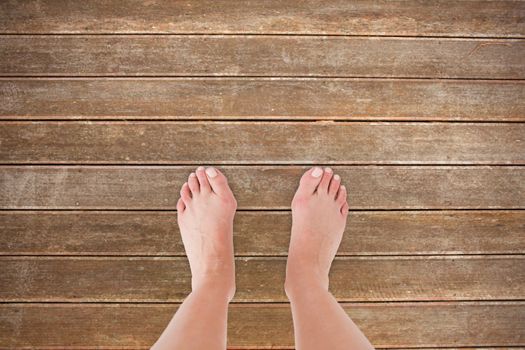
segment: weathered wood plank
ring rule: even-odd
[[[329,37],[267,36],[91,36],[0,36],[0,75],[5,76],[181,76],[256,76],[363,77],[521,79],[525,78],[525,65],[522,60],[525,55],[525,40],[515,39],[434,39],[412,38]]]
[[[95,78],[62,79],[58,78],[42,78],[32,79],[0,78],[0,117],[26,119],[36,118],[47,119],[167,119],[276,119],[280,118],[358,120],[368,119],[391,120],[440,120],[525,121],[525,83],[521,81],[415,80],[368,79],[260,78],[256,79],[242,78],[115,78],[111,79]]]
[[[366,123],[362,122],[346,123],[250,122],[128,122],[49,122],[0,122],[0,137],[2,144],[0,151],[0,162],[14,164],[62,163],[93,164],[267,164],[312,164],[316,163],[345,164],[525,164],[525,124],[405,123]]]
[[[180,187],[194,167],[130,166],[123,167],[113,166],[0,166],[0,209],[175,209]],[[351,209],[522,209],[525,205],[525,166],[356,166],[350,167],[338,166],[333,169],[341,176],[349,191],[349,202]],[[219,168],[229,177],[230,185],[238,201],[239,209],[288,209],[300,177],[309,167],[289,166],[228,166]]]
[[[0,211],[0,255],[133,255],[184,256],[184,250],[180,237],[175,212],[124,212]],[[391,212],[351,212],[338,255],[457,254],[505,254],[525,252],[525,211],[442,211],[438,212],[406,211]],[[289,212],[249,212],[241,211],[236,214],[234,225],[234,241],[236,256],[278,255],[283,256],[287,254],[291,225],[291,216]]]
[[[522,298],[525,287],[525,256],[498,256],[396,257],[340,257],[335,260],[331,270],[330,287],[335,297],[341,301],[425,301],[448,300],[513,300]],[[45,257],[0,257],[2,268],[0,272],[0,301],[9,302],[182,302],[191,290],[191,274],[186,258],[102,257],[49,258]],[[283,287],[285,276],[286,257],[262,258],[247,257],[236,259],[237,291],[233,301],[242,302],[287,302]]]
[[[184,250],[174,212],[116,212],[0,211],[0,255],[129,255],[184,256]],[[525,253],[525,211],[442,211],[438,212],[408,211],[391,212],[351,212],[338,255],[455,254],[504,254]],[[277,255],[283,256],[287,254],[291,225],[291,216],[289,212],[241,212],[236,213],[234,224],[234,243],[236,256]]]
[[[0,15],[3,23],[1,32],[7,33],[209,33],[344,34],[377,35],[426,35],[449,36],[525,36],[524,19],[525,7],[522,1],[451,1],[435,0],[422,2],[418,1],[390,1],[378,3],[372,0],[356,1],[332,0],[320,2],[290,1],[244,1],[241,6],[233,0],[204,0],[188,2],[161,0],[147,2],[132,0],[119,1],[118,5],[108,5],[104,0],[67,2],[58,0],[34,0],[22,2],[11,0],[0,2]]]
[[[430,347],[444,346],[455,347],[488,346],[522,346],[525,342],[525,304],[521,302],[502,302],[464,303],[425,303],[345,304],[344,308],[377,348]],[[1,304],[0,309],[0,347],[11,348],[30,347],[34,348],[55,347],[107,347],[130,348],[151,346],[162,331],[176,310],[178,305],[153,305],[45,304]],[[293,336],[291,313],[287,304],[267,305],[246,305],[232,304],[229,313],[229,348],[236,349],[260,347],[269,348],[293,348]],[[67,332],[52,332],[58,329],[67,329]]]

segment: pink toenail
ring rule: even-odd
[[[328,173],[332,173],[332,169],[327,167],[326,169],[325,167],[325,171]]]
[[[338,181],[340,180],[340,176],[336,174],[335,176],[334,174],[334,178],[337,182]]]
[[[317,177],[316,178],[321,176],[323,172],[319,167],[315,167],[311,174],[313,177]]]
[[[191,173],[190,176],[190,177],[194,177],[197,175],[195,173]]]
[[[206,169],[206,173],[209,177],[213,178],[217,175],[217,171],[212,167],[210,167]]]
[[[202,166],[200,166],[196,169],[199,171],[204,170],[204,167]]]

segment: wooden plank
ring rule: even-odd
[[[348,123],[255,122],[133,122],[49,122],[0,122],[0,137],[2,144],[0,151],[0,162],[7,164],[46,164],[50,163],[85,164],[274,164],[313,164],[317,163],[340,164],[525,164],[525,148],[522,141],[525,136],[525,124],[405,123],[366,123],[362,122]]]
[[[7,33],[209,33],[341,34],[380,35],[487,36],[499,37],[525,36],[524,19],[525,7],[522,1],[457,1],[435,0],[422,2],[413,0],[407,1],[390,1],[378,3],[371,0],[352,1],[334,0],[320,2],[288,1],[244,1],[241,7],[234,0],[204,0],[188,2],[177,2],[166,0],[147,2],[132,0],[119,1],[119,5],[108,5],[104,0],[66,2],[57,0],[32,0],[21,3],[17,1],[1,1],[0,14],[3,24],[1,32]]]
[[[525,121],[525,83],[521,81],[417,80],[368,79],[270,78],[139,78],[79,78],[75,79],[51,78],[0,78],[0,118],[37,119],[259,119],[314,119],[361,120],[365,119],[386,120],[440,120]]]
[[[157,212],[141,211],[137,212],[27,211],[0,211],[0,255],[133,255],[184,256],[184,250],[174,212]],[[508,254],[525,253],[525,211],[438,211],[351,212],[343,239],[338,252],[339,256],[354,255],[463,254]],[[234,243],[236,256],[278,255],[287,256],[291,225],[291,216],[289,212],[251,212],[241,211],[236,214],[234,225]]]
[[[505,346],[522,346],[525,342],[525,304],[521,302],[445,303],[401,303],[345,304],[345,309],[377,348],[432,347],[442,347]],[[178,305],[158,304],[153,305],[143,304],[130,305],[104,304],[1,304],[0,309],[0,347],[12,349],[26,347],[36,348],[95,347],[131,348],[152,346],[176,310]],[[229,307],[229,349],[254,348],[293,348],[293,339],[291,313],[287,304],[267,305],[233,305]],[[50,332],[49,329],[67,329],[67,332]]]
[[[0,52],[3,58],[0,62],[0,75],[5,76],[213,76],[258,76],[367,77],[517,79],[525,79],[525,65],[522,60],[525,55],[525,40],[513,39],[445,39],[405,38],[266,36],[117,36],[113,35],[91,36],[60,36],[39,36],[0,36]]]
[[[0,166],[0,209],[166,209],[173,210],[179,197],[179,190],[189,174],[196,167],[142,166],[60,166]],[[522,209],[525,205],[525,166],[356,166],[350,167],[338,166],[333,169],[341,176],[349,191],[349,202],[351,209]],[[229,177],[231,187],[237,198],[239,209],[288,209],[300,177],[309,167],[289,166],[228,166],[219,168]]]
[[[2,230],[0,244],[0,254],[9,255],[162,255],[183,256],[184,252],[177,225],[175,212],[81,212],[41,211],[33,212],[21,211],[0,211],[0,226]],[[525,252],[525,213],[521,211],[449,211],[443,212],[398,211],[394,212],[352,212],[339,251],[339,255],[366,255],[377,254],[384,255],[407,254],[500,254]],[[234,227],[236,256],[268,255],[286,255],[288,246],[291,224],[290,212],[242,212],[237,212]]]
[[[0,275],[0,300],[6,302],[182,302],[191,290],[191,274],[186,258],[134,257],[0,257],[2,268]],[[337,257],[331,269],[330,287],[335,297],[341,301],[375,301],[498,300],[513,300],[522,298],[525,287],[525,256],[519,255],[504,256],[392,257]],[[236,259],[237,291],[233,301],[240,302],[287,302],[283,287],[285,277],[286,257],[246,257]]]

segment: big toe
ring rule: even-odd
[[[217,169],[213,167],[208,167],[205,172],[212,190],[219,195],[228,194],[232,192],[228,184],[227,179],[224,174],[223,174]]]
[[[323,170],[318,167],[313,167],[313,168],[304,173],[300,181],[299,187],[296,193],[308,194],[312,194],[314,193],[322,178]]]

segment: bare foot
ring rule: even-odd
[[[177,204],[178,216],[178,223],[186,253],[189,261],[192,275],[192,289],[206,288],[219,293],[223,293],[230,301],[235,293],[235,274],[233,248],[233,220],[237,205],[236,201],[224,175],[215,168],[209,168],[199,167],[195,172],[190,174],[187,182],[183,184],[180,192],[181,196]]]
[[[347,195],[345,187],[341,185],[341,179],[329,168],[322,169],[315,166],[302,176],[299,187],[292,201],[292,216],[293,220],[287,266],[285,288],[287,295],[293,294],[295,287],[299,289],[318,287],[328,290],[328,275],[331,264],[335,256],[343,235],[349,208],[346,199]]]

